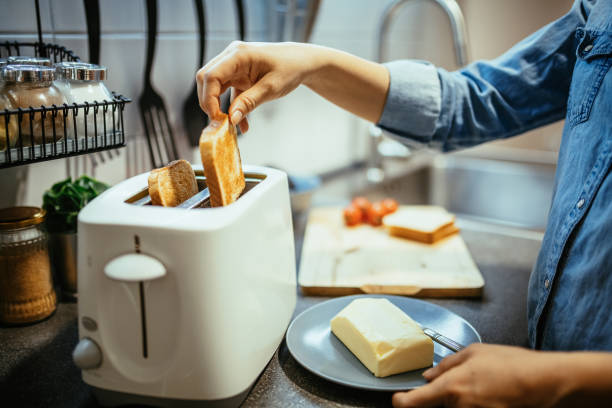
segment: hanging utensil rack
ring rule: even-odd
[[[125,104],[132,101],[128,98],[113,92],[111,101],[93,101],[80,104],[68,104],[0,110],[0,124],[5,128],[0,130],[0,137],[5,138],[4,149],[0,151],[0,168],[9,167],[125,147],[124,119],[123,115]],[[79,57],[64,47],[54,44],[18,42],[2,42],[0,46],[0,58],[16,55],[43,56],[51,59],[54,63],[66,61],[80,61]],[[31,128],[34,121],[42,121],[42,134],[37,144]],[[93,114],[93,129],[87,129],[88,117]],[[17,132],[17,136],[11,143],[10,132]]]

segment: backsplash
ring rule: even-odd
[[[125,121],[128,146],[110,158],[108,154],[93,156],[98,163],[94,170],[89,156],[58,160],[12,169],[0,170],[0,207],[17,204],[40,205],[43,191],[68,174],[87,173],[112,184],[150,168],[138,107],[138,99],[142,91],[146,40],[145,0],[101,0],[101,63],[108,67],[107,87],[133,99],[126,109]],[[301,86],[292,94],[280,100],[266,103],[250,116],[251,130],[239,139],[243,161],[252,164],[268,164],[303,174],[326,171],[365,157],[368,153],[367,122],[336,107]],[[193,0],[158,0],[158,38],[152,78],[155,89],[164,97],[175,135],[187,160],[200,163],[197,151],[188,148],[181,122],[181,110],[185,99],[191,90],[197,68],[198,49],[197,26]],[[527,34],[564,13],[571,5],[571,0],[512,1],[494,0],[460,0],[467,22],[472,59],[494,57]],[[368,59],[376,59],[376,31],[379,18],[390,0],[322,0],[311,42],[341,49]],[[431,2],[416,1],[403,9],[391,28],[388,59],[403,58],[426,59],[449,69],[456,69],[450,29],[446,15]],[[84,60],[88,59],[85,13],[82,0],[40,0],[42,27],[45,41],[60,44],[72,50]],[[233,1],[205,0],[207,33],[206,60],[212,58],[238,37],[237,19]],[[36,41],[35,0],[3,1],[3,12],[0,16],[0,40]],[[247,41],[265,41],[275,36],[268,29],[275,0],[247,0],[246,8]],[[559,124],[528,137],[505,143],[514,148],[531,148],[555,151],[560,133]]]

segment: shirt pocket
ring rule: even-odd
[[[576,33],[579,43],[576,52],[577,58],[573,73],[568,103],[568,119],[571,126],[575,126],[588,120],[593,105],[604,78],[609,70],[612,63],[612,33],[604,32],[593,30],[578,29]]]

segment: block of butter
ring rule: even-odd
[[[358,359],[377,377],[384,377],[429,366],[433,364],[434,346],[432,340],[424,334],[419,325],[400,309],[385,298],[360,298],[354,300],[337,314],[331,321],[331,330]]]

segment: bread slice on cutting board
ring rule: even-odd
[[[237,140],[237,135],[235,126],[231,124],[227,115],[224,114],[218,118],[211,121],[201,134],[199,145],[207,185],[210,192],[210,202],[212,207],[225,206],[230,204],[237,200],[245,187],[245,182]]]
[[[185,160],[178,160],[170,163],[164,167],[152,170],[148,176],[149,194],[152,205],[156,205],[168,207],[175,207],[192,196],[198,193],[197,183],[194,172],[189,162]]]
[[[459,228],[454,223],[456,217],[452,214],[447,212],[443,207],[433,206],[401,206],[396,212],[386,216],[383,219],[383,224],[389,231],[391,235],[431,244],[441,239],[458,232]]]

